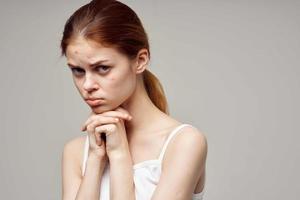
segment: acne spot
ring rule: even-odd
[[[115,77],[110,77],[110,80],[113,81],[115,80]]]

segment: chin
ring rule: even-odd
[[[109,107],[101,105],[101,106],[90,107],[93,112],[97,114],[101,114],[102,113],[110,110]]]
[[[101,105],[99,106],[91,107],[91,109],[94,113],[99,114],[103,113],[104,112],[110,111],[116,109],[116,107],[114,107],[107,105]]]

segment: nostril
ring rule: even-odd
[[[95,83],[85,83],[83,87],[85,90],[90,91],[99,89],[99,85],[98,84],[94,82]]]

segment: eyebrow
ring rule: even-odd
[[[96,62],[88,65],[91,67],[94,67],[110,60],[101,60]],[[70,63],[68,63],[66,64],[70,67],[78,67],[81,68],[78,66],[76,66]]]

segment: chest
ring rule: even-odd
[[[149,160],[153,160],[158,159],[159,156],[165,141],[167,137],[167,134],[159,134],[155,135],[150,135],[142,136],[128,137],[128,141],[129,147],[130,152],[133,163],[134,164]]]

